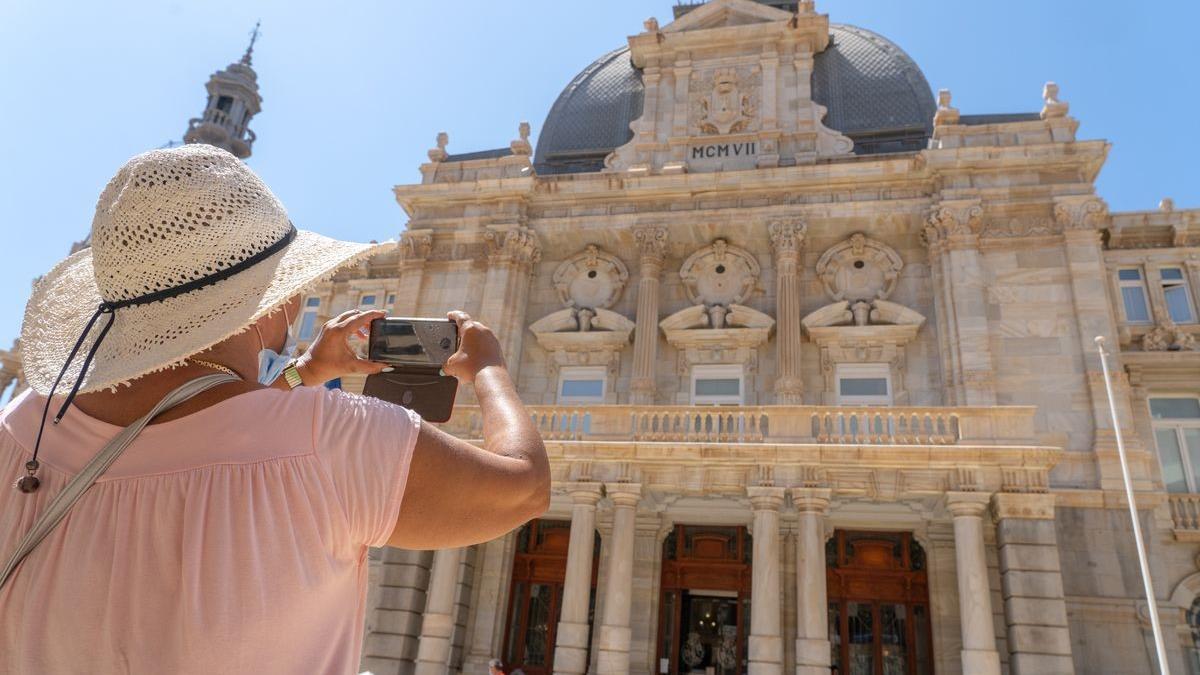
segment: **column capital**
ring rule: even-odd
[[[1079,230],[1096,230],[1102,226],[1107,219],[1108,213],[1108,207],[1102,199],[1094,195],[1075,195],[1056,197],[1053,210],[1055,219],[1064,231]]]
[[[807,223],[801,218],[797,217],[773,219],[768,225],[768,231],[773,250],[777,258],[797,255],[802,247],[807,230]]]
[[[519,264],[531,264],[539,262],[541,258],[541,249],[537,234],[532,230],[523,226],[510,229],[495,229],[489,228],[483,235],[488,261],[493,264],[504,262],[509,262]]]
[[[660,266],[666,253],[668,238],[668,233],[666,227],[660,226],[637,226],[632,231],[640,255],[640,259],[643,264],[649,263]]]
[[[822,515],[827,511],[832,493],[831,488],[793,487],[791,491],[792,500],[799,513],[814,513]]]
[[[986,510],[991,500],[991,493],[985,492],[962,492],[952,491],[946,493],[946,501],[947,507],[955,518],[962,517],[981,517]]]
[[[763,486],[748,486],[746,490],[754,511],[770,510],[773,511],[779,511],[783,503],[784,498],[786,494],[786,488],[781,487]]]
[[[634,507],[640,500],[643,486],[639,483],[605,483],[607,495],[616,507]]]
[[[971,239],[979,234],[983,223],[983,207],[978,199],[969,199],[965,200],[947,200],[934,205],[929,214],[923,235],[926,245],[931,247],[946,243],[951,237]]]
[[[1011,518],[1054,520],[1056,497],[1051,493],[996,493],[993,497],[992,504],[995,516],[999,520]]]
[[[432,230],[428,229],[406,230],[401,234],[398,246],[401,260],[406,263],[415,262],[424,262],[429,256],[432,250]]]
[[[595,505],[601,497],[603,484],[598,482],[575,482],[564,485],[566,493],[571,497],[573,504],[581,505]]]

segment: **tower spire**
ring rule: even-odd
[[[262,22],[256,22],[248,47],[240,60],[213,74],[206,85],[208,99],[202,116],[190,120],[183,139],[185,143],[205,143],[226,149],[238,157],[244,159],[250,156],[252,145],[256,137],[248,125],[254,115],[260,113],[262,98],[258,91],[257,75],[251,65],[254,44],[261,35],[260,28]]]
[[[254,45],[260,34],[260,30],[261,20],[257,20],[252,32],[250,42],[245,53],[241,59],[240,63],[248,66],[252,65],[252,56]]]

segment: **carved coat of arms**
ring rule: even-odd
[[[751,94],[741,90],[736,72],[733,68],[717,69],[713,74],[711,91],[699,98],[697,114],[699,130],[706,134],[726,134],[739,132],[747,128],[757,112]]]

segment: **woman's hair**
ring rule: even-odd
[[[501,669],[503,668],[503,664],[501,660],[494,658],[489,661],[488,664],[489,668],[494,668]]]

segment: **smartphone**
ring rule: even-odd
[[[459,340],[457,325],[453,320],[445,319],[388,317],[374,320],[370,325],[368,356],[370,360],[387,364],[397,368],[429,370],[440,370],[450,356],[458,350]]]

